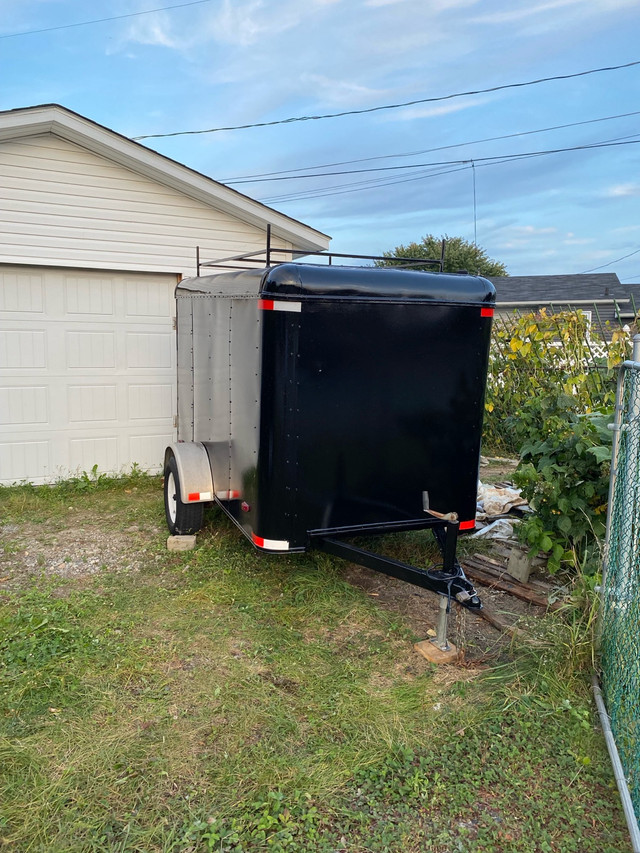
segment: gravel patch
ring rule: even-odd
[[[35,577],[55,577],[63,579],[81,579],[96,575],[103,571],[122,573],[129,573],[138,571],[147,551],[141,532],[136,525],[124,530],[106,529],[97,525],[66,528],[62,530],[52,530],[45,525],[27,524],[20,525],[6,525],[0,528],[0,590],[16,589],[32,582]]]

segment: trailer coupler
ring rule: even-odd
[[[475,589],[466,577],[461,567],[457,565],[455,574],[449,574],[443,570],[431,569],[425,572],[438,588],[434,590],[445,596],[450,600],[453,598],[460,604],[468,609],[474,610],[478,610],[482,608],[482,604]]]
[[[318,536],[313,538],[313,545],[323,551],[371,569],[445,596],[449,603],[453,599],[467,609],[478,610],[483,607],[474,587],[467,579],[462,569],[456,561],[451,569],[434,569],[424,570],[379,554],[370,552],[336,538]]]

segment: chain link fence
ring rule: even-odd
[[[635,848],[638,836],[638,820],[640,816],[640,362],[640,335],[634,339],[634,360],[625,362],[621,367],[618,381],[609,508],[603,572],[600,653],[601,682],[612,734],[622,767],[622,787],[626,781],[627,790],[622,795],[629,798],[633,814],[627,816]]]

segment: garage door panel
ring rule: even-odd
[[[120,462],[118,450],[118,435],[84,438],[72,438],[69,442],[69,467],[71,472],[77,474],[84,472],[90,472],[97,464],[97,469],[101,472],[118,472],[123,466]]]
[[[165,445],[176,439],[173,421],[176,409],[174,308],[175,276],[88,272],[58,269],[0,268],[0,482],[7,483],[28,479],[40,483],[91,470],[96,464],[100,472],[121,473],[135,463],[145,469],[160,471]]]
[[[126,299],[125,303],[127,316],[137,318],[143,317],[148,318],[165,318],[171,315],[173,304],[173,292],[154,287],[150,282],[129,280],[125,284]]]
[[[66,336],[66,366],[71,369],[80,369],[84,371],[99,368],[109,368],[114,369],[116,365],[116,349],[115,332],[95,331],[67,331]]]
[[[48,390],[46,386],[21,386],[9,387],[0,387],[0,425],[14,425],[47,424],[49,420]]]
[[[129,456],[134,461],[144,470],[148,470],[153,469],[160,470],[164,459],[164,452],[168,444],[175,440],[172,432],[168,431],[156,434],[147,434],[135,436],[131,436],[129,440]]]
[[[161,369],[171,369],[173,360],[172,355],[173,351],[171,343],[173,337],[172,333],[162,333],[154,332],[150,333],[134,332],[128,332],[126,336],[126,366],[130,369],[146,368]]]
[[[44,369],[46,366],[47,336],[44,330],[25,330],[5,329],[0,336],[0,370]]]
[[[67,390],[68,408],[68,419],[70,424],[114,421],[118,420],[117,403],[117,390],[116,385],[108,385],[95,384],[91,385],[68,386]]]
[[[132,420],[173,418],[173,390],[171,384],[131,384],[128,388],[128,415]]]
[[[42,275],[17,272],[0,277],[0,313],[16,312],[37,314],[44,312],[44,288]]]
[[[114,284],[113,279],[100,279],[93,277],[75,277],[67,276],[65,282],[65,295],[66,313],[73,315],[92,315],[113,316],[115,303]]]
[[[49,440],[42,440],[38,441],[24,441],[0,442],[0,470],[3,484],[11,484],[27,480],[38,482],[45,481],[52,477],[53,471]]]

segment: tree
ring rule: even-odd
[[[471,274],[477,274],[485,276],[507,276],[506,266],[489,258],[483,249],[460,237],[449,237],[437,238],[433,235],[427,235],[418,243],[412,242],[406,246],[400,245],[393,250],[383,253],[385,258],[403,257],[408,258],[426,258],[437,261],[441,255],[442,238],[445,240],[445,249],[444,272],[458,272],[464,269]],[[421,265],[417,264],[410,267],[415,269],[438,272],[438,267],[434,265]],[[376,266],[395,266],[393,260],[376,262]]]

